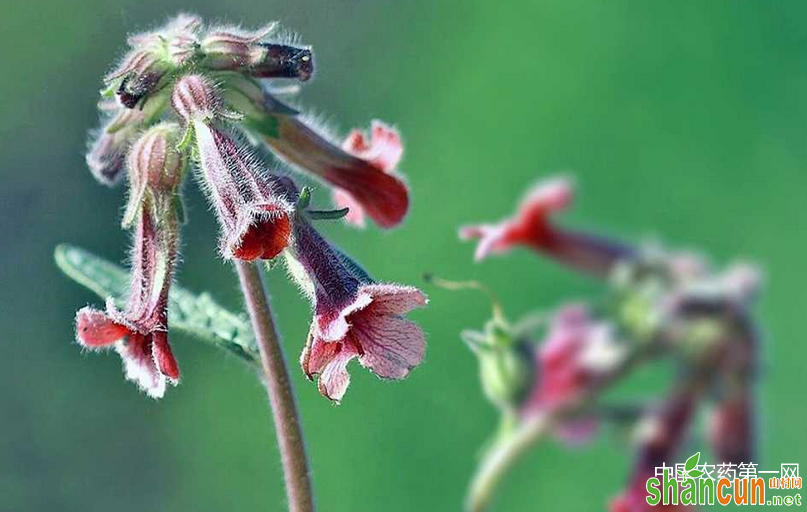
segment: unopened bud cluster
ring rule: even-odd
[[[106,78],[100,104],[102,123],[90,145],[86,160],[94,176],[104,185],[116,185],[126,176],[128,198],[121,225],[133,235],[131,291],[123,311],[111,300],[104,311],[85,307],[76,318],[79,343],[91,348],[114,347],[125,360],[127,376],[154,397],[162,396],[166,382],[177,383],[179,372],[168,343],[168,294],[179,246],[179,228],[184,215],[180,193],[187,170],[192,168],[217,217],[221,231],[219,253],[225,260],[269,260],[287,252],[289,263],[302,269],[303,287],[314,287],[315,320],[301,361],[307,377],[318,376],[320,392],[336,402],[343,397],[349,381],[346,365],[353,357],[382,378],[400,379],[421,362],[425,348],[423,332],[402,316],[411,309],[425,305],[426,297],[415,288],[377,283],[355,263],[319,235],[312,222],[318,219],[342,219],[353,225],[363,225],[365,214],[383,229],[397,226],[408,212],[409,191],[395,169],[403,151],[398,131],[376,120],[369,136],[355,130],[343,141],[331,140],[273,94],[278,81],[307,82],[315,73],[312,49],[295,45],[276,35],[275,23],[253,32],[233,27],[208,27],[194,15],[181,15],[156,30],[129,37],[130,50]],[[299,188],[281,165],[286,164],[332,186],[335,210],[309,210],[310,190]],[[269,152],[279,161],[267,162],[261,155]]]

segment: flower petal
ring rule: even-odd
[[[332,200],[336,209],[341,209],[348,208],[348,212],[344,218],[345,222],[359,228],[364,228],[366,224],[364,209],[359,202],[354,199],[347,191],[335,187],[332,193]]]
[[[159,371],[170,380],[172,384],[176,384],[179,379],[180,374],[177,361],[173,355],[168,339],[167,331],[157,331],[152,334],[152,354],[154,362]]]
[[[418,289],[412,286],[404,286],[392,284],[382,284],[364,285],[360,291],[371,295],[373,299],[372,306],[374,314],[385,315],[402,315],[418,307],[423,307],[427,304],[428,299],[424,293]]]
[[[361,317],[355,319],[351,332],[364,353],[359,358],[360,363],[380,377],[390,379],[401,379],[407,376],[409,372],[421,362],[425,353],[425,339],[422,331],[414,322],[395,316],[375,315],[368,309]]]
[[[108,315],[101,311],[89,307],[85,307],[78,311],[76,317],[76,322],[77,336],[79,343],[86,347],[95,348],[108,346],[121,339],[129,333],[129,329],[125,326],[115,322]]]
[[[150,396],[154,398],[161,398],[164,394],[166,385],[164,375],[157,369],[152,352],[151,337],[137,333],[132,333],[126,340],[116,344],[116,348],[124,363],[125,374],[127,379],[136,383]]]
[[[350,383],[350,376],[346,368],[348,363],[359,354],[351,343],[324,343],[321,345],[336,345],[338,348],[319,376],[318,383],[318,388],[321,394],[331,400],[338,402],[342,399]]]

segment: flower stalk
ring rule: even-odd
[[[261,364],[274,421],[277,440],[281,456],[289,508],[289,512],[313,512],[315,508],[302,427],[289,375],[265,289],[257,265],[236,259],[234,263],[237,272],[248,312],[253,328],[260,355]]]
[[[648,347],[636,351],[626,358],[607,375],[603,376],[598,386],[593,387],[578,398],[553,409],[526,417],[512,434],[493,444],[485,454],[471,483],[466,500],[464,512],[481,512],[486,510],[501,480],[513,466],[529,449],[549,435],[568,419],[572,419],[591,404],[613,383],[624,377],[652,351]]]

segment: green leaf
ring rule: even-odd
[[[685,466],[685,471],[688,472],[692,471],[697,465],[699,460],[700,454],[700,452],[698,452],[692,456],[686,461]]]
[[[259,356],[250,324],[245,316],[232,313],[218,305],[208,293],[195,294],[173,284],[169,297],[170,326],[172,330],[180,331],[208,342],[253,363],[259,363]],[[97,294],[103,299],[111,296],[122,306],[129,287],[129,274],[123,267],[103,259],[81,248],[66,244],[62,244],[56,247],[54,256],[57,265],[68,277]]]
[[[688,475],[689,477],[695,479],[693,478],[697,478],[704,474],[704,472],[700,470],[694,469],[688,473]]]

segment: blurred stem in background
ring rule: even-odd
[[[235,265],[259,350],[262,368],[275,426],[276,435],[280,451],[290,512],[311,512],[315,509],[302,428],[287,368],[268,300],[258,268],[253,263],[236,260]]]

